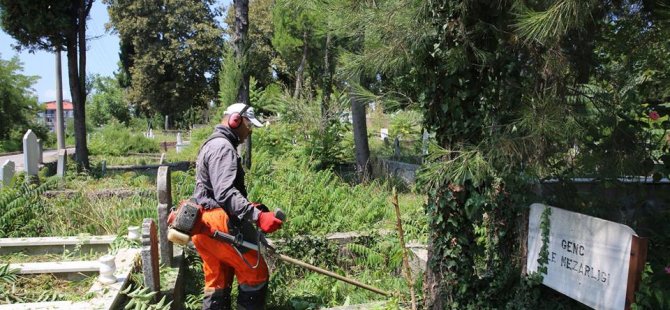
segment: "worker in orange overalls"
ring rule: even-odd
[[[257,120],[252,107],[241,103],[234,103],[227,108],[221,123],[215,127],[214,132],[202,145],[196,161],[196,185],[192,200],[203,208],[200,224],[208,227],[204,231],[219,231],[242,237],[246,241],[258,244],[258,233],[251,223],[256,223],[259,229],[266,233],[274,232],[281,227],[282,223],[275,215],[262,205],[249,202],[246,197],[247,193],[244,183],[244,172],[236,147],[250,135],[253,127],[262,127],[262,123]],[[236,275],[239,286],[237,304],[239,309],[264,309],[269,276],[267,265],[258,252],[226,243],[215,239],[208,233],[196,233],[191,239],[202,259],[205,278],[205,297],[203,301],[203,309],[231,309],[231,286]]]

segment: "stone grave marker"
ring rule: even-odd
[[[0,167],[0,187],[7,186],[9,185],[14,175],[15,171],[15,165],[13,161],[7,160]]]
[[[142,225],[142,247],[141,251],[142,267],[142,271],[143,273],[145,286],[156,292],[160,291],[160,283],[158,253],[158,241],[156,227],[154,221],[149,218],[145,218]]]
[[[177,138],[176,145],[176,152],[179,153],[180,153],[182,148],[183,142],[182,138],[181,133],[177,133],[177,135],[176,140]]]
[[[105,176],[107,171],[106,160],[102,160],[101,163],[101,172],[102,176]]]
[[[547,245],[547,254],[546,272],[543,276],[543,284],[590,307],[597,309],[624,309],[632,300],[633,296],[627,296],[631,283],[637,276],[633,269],[639,269],[639,263],[643,266],[646,255],[646,246],[643,250],[634,240],[639,239],[631,228],[625,225],[541,204],[534,204],[530,206],[528,240],[527,273],[537,272],[540,265],[538,261],[543,244],[542,239],[542,225],[549,225],[549,241]],[[549,212],[548,221],[543,220],[543,212]],[[641,253],[632,260],[633,253]],[[636,249],[632,250],[634,243]]]
[[[38,164],[40,164],[44,163],[43,158],[43,144],[41,139],[37,139],[36,141],[37,141],[38,153],[37,158],[38,156]]]
[[[165,161],[166,155],[165,153],[162,153],[160,159],[159,164],[162,165],[166,163]]]
[[[57,176],[61,178],[64,178],[67,167],[67,150],[65,149],[60,149],[58,150],[57,171]]]
[[[428,131],[424,129],[422,137],[422,155],[428,155],[428,147],[429,135]]]
[[[39,162],[38,151],[39,153],[37,139],[36,135],[31,131],[33,130],[28,130],[25,134],[23,138],[23,151],[24,169],[27,175],[36,176],[38,172],[38,166]]]
[[[398,159],[399,158],[401,153],[400,150],[400,142],[398,137],[397,136],[394,140],[393,145],[394,155],[392,156],[396,159]]]
[[[159,227],[161,261],[164,265],[171,266],[173,254],[173,244],[168,240],[167,235],[168,230],[167,223],[169,212],[172,207],[171,184],[171,175],[169,166],[162,166],[158,168],[157,179],[157,187],[158,201],[159,203],[157,208]]]
[[[381,128],[380,131],[380,139],[384,141],[388,141],[388,135],[389,137],[388,128]]]

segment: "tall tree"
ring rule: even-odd
[[[74,120],[76,148],[76,162],[85,169],[89,168],[88,152],[86,136],[85,103],[86,99],[86,23],[94,0],[49,0],[23,1],[1,0],[0,5],[0,21],[4,30],[19,42],[17,48],[22,49],[34,50],[38,49],[48,51],[67,50],[68,72],[70,91],[74,106]]]
[[[34,122],[36,115],[40,110],[37,100],[33,95],[31,87],[36,81],[38,77],[34,76],[26,76],[20,73],[23,68],[17,56],[9,60],[0,59],[0,115],[2,115],[2,122],[0,122],[0,151],[15,151],[20,149],[23,134],[29,129],[33,129],[42,139],[46,138],[47,130]]]
[[[272,62],[277,53],[272,44],[273,29],[272,16],[272,8],[275,0],[251,0],[249,3],[248,19],[254,23],[248,23],[246,58],[245,56],[246,63],[245,67],[251,77],[255,78],[257,82],[257,87],[264,88],[273,82],[273,73]],[[235,9],[228,9],[226,15],[225,22],[227,25],[225,32],[228,37],[233,38],[235,34]]]
[[[233,54],[237,64],[241,69],[241,83],[240,83],[237,95],[237,102],[249,104],[249,82],[250,78],[249,71],[247,68],[248,50],[248,42],[247,35],[249,27],[249,0],[234,0],[234,14],[235,18],[234,27],[234,31],[232,39]]]
[[[212,8],[214,0],[194,1],[181,0],[175,1],[153,1],[103,0],[107,4],[110,17],[110,25],[120,35],[121,55],[125,83],[130,85],[127,95],[130,103],[149,115],[156,111],[174,121],[183,116],[183,112],[194,106],[205,106],[216,97],[218,90],[218,76],[222,43],[222,31],[215,19],[220,13]]]

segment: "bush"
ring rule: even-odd
[[[159,145],[157,141],[145,137],[139,134],[132,133],[129,129],[115,121],[102,128],[99,132],[92,134],[89,146],[90,155],[102,155],[123,156],[129,153],[155,153],[159,151]]]

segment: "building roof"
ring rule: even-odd
[[[73,106],[72,102],[67,100],[63,100],[63,109],[64,111],[69,110],[73,110]],[[46,110],[56,110],[56,101],[50,101],[44,103],[46,107]]]

